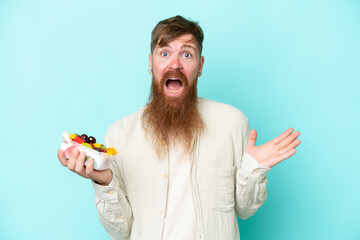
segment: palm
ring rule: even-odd
[[[268,142],[260,146],[254,146],[257,138],[257,133],[254,129],[250,131],[248,144],[245,151],[257,160],[261,166],[267,167],[271,168],[280,162],[290,157],[296,153],[296,147],[302,142],[296,138],[300,135],[299,131],[292,133],[293,129],[291,127],[279,136]]]

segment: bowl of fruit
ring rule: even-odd
[[[65,157],[68,159],[75,148],[86,153],[85,166],[88,158],[94,158],[94,170],[103,170],[108,168],[111,162],[115,157],[117,153],[114,148],[108,148],[104,145],[96,142],[96,138],[92,136],[89,136],[85,134],[80,135],[75,133],[71,134],[65,131],[63,133],[61,146],[60,149],[64,151]]]

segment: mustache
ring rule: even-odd
[[[162,77],[160,81],[161,85],[161,86],[165,86],[164,85],[168,79],[173,78],[180,79],[182,83],[185,87],[188,86],[188,80],[187,78],[180,70],[176,69],[174,70],[169,70],[165,72],[165,73]]]

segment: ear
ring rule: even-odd
[[[149,57],[149,73],[152,74],[152,55],[150,52]]]
[[[203,69],[204,62],[204,58],[202,55],[200,60],[199,67],[199,71],[198,71],[200,74],[201,77]]]

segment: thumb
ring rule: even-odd
[[[256,138],[257,140],[257,131],[254,129],[252,129],[249,134],[248,145],[251,146],[255,146]]]

